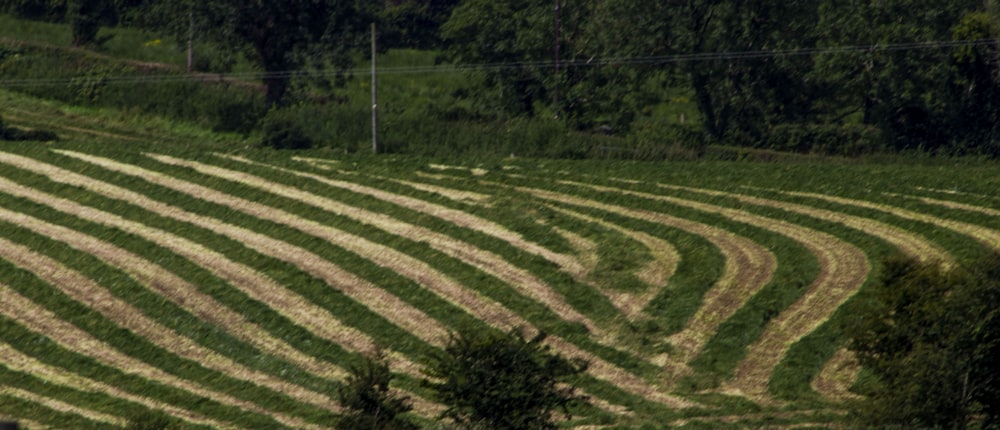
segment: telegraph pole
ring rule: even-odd
[[[376,23],[371,23],[371,69],[372,79],[371,83],[372,97],[372,150],[374,154],[378,154],[377,135],[377,86],[376,63]]]
[[[553,96],[553,110],[554,108],[556,118],[558,118],[560,114],[559,101],[560,79],[560,61],[561,17],[561,0],[555,0],[555,31],[554,54],[554,62],[555,80]]]

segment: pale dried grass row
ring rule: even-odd
[[[661,289],[667,287],[668,280],[674,273],[681,258],[677,250],[668,242],[643,232],[625,228],[613,223],[585,215],[579,212],[550,205],[550,209],[568,216],[607,228],[618,232],[645,246],[654,259],[637,273],[638,277],[650,287],[644,292],[638,294],[628,293],[605,289],[604,293],[610,298],[611,302],[630,318],[635,318],[642,311]]]
[[[260,327],[250,322],[212,297],[199,291],[197,287],[151,261],[104,241],[65,227],[49,223],[27,215],[0,208],[0,219],[63,242],[72,247],[92,255],[108,264],[118,267],[142,284],[203,320],[225,329],[229,333],[261,350],[278,356],[321,378],[333,380],[345,377],[347,373],[341,368],[305,355],[283,340],[276,338]],[[12,184],[0,179],[0,189],[10,188]]]
[[[899,228],[876,220],[808,206],[751,196],[704,189],[658,184],[658,186],[669,189],[692,191],[708,195],[728,197],[759,206],[771,207],[792,212],[835,223],[839,223],[883,240],[893,245],[906,255],[923,262],[935,262],[949,266],[954,264],[954,257],[937,245],[932,243],[920,236]]]
[[[924,197],[912,196],[904,195],[904,197],[918,200],[928,204],[940,206],[948,208],[980,213],[996,217],[1000,217],[1000,210],[979,206],[972,205],[951,201],[935,199]]]
[[[0,386],[0,395],[5,395],[41,405],[49,409],[56,411],[80,416],[94,422],[101,423],[117,427],[122,427],[127,424],[127,420],[119,417],[78,407],[53,398],[47,397],[28,391],[13,387]]]
[[[289,290],[272,279],[250,267],[231,261],[222,254],[179,236],[122,218],[116,215],[23,187],[15,185],[3,187],[5,192],[16,195],[99,224],[106,225],[142,237],[179,255],[207,269],[254,299],[267,304],[280,314],[320,336],[339,344],[352,351],[367,352],[375,349],[375,342],[367,335],[351,327],[344,325],[328,311],[313,304],[303,297]],[[0,161],[27,170],[47,176],[53,181],[86,188],[97,193],[139,204],[151,201],[145,196],[50,165],[28,158],[0,152]],[[166,215],[181,213],[175,208],[171,208]],[[196,215],[190,214],[196,222],[202,218]],[[156,202],[157,207],[166,206]]]
[[[533,329],[527,321],[493,301],[477,295],[424,264],[414,269],[402,268],[418,282],[429,287],[468,310],[472,314],[483,320],[504,329],[519,327],[527,329],[530,335]],[[685,408],[692,403],[673,396],[662,394],[637,377],[603,360],[564,341],[559,345],[568,345],[559,351],[588,360],[591,364],[590,373],[596,377],[616,384],[621,381],[626,390],[631,386],[635,393],[652,398],[663,399],[666,404]],[[146,197],[136,193],[132,193],[109,184],[83,177],[55,167],[25,159],[27,165],[39,169],[54,180],[87,188],[114,198],[124,199],[136,204],[152,204],[158,208],[161,204],[152,202]],[[167,216],[177,216],[178,209],[163,205],[157,212],[163,213]],[[222,223],[212,224],[215,231],[231,227]],[[190,222],[207,221],[203,218],[192,214],[192,218],[184,220]],[[416,365],[404,366],[403,369],[419,369]],[[426,333],[434,328],[425,326],[421,330]],[[446,339],[440,336],[435,343],[439,344]],[[245,240],[246,236],[237,235],[238,240]],[[440,280],[446,280],[451,283],[441,285]],[[549,336],[550,341],[556,341],[557,337]],[[395,318],[394,314],[385,316],[389,318]],[[243,234],[255,234],[245,230]],[[5,154],[0,154],[1,161]],[[83,154],[78,154],[84,157],[90,157]]]
[[[737,366],[731,379],[723,384],[723,390],[756,398],[765,396],[773,369],[794,343],[814,330],[826,320],[861,287],[870,271],[868,259],[862,250],[834,236],[787,222],[753,214],[740,210],[680,198],[584,184],[576,184],[606,191],[611,191],[669,203],[723,216],[733,220],[775,232],[802,244],[816,257],[820,272],[806,292],[793,304],[770,321],[759,338],[747,348],[746,357]]]
[[[2,360],[1,365],[13,371],[29,374],[45,381],[49,384],[67,387],[77,390],[92,393],[100,393],[145,406],[151,409],[158,410],[193,424],[207,426],[214,428],[232,428],[230,425],[207,419],[188,410],[180,408],[142,396],[127,392],[117,387],[76,374],[64,369],[55,367],[44,363],[17,350],[5,343],[0,343],[0,356]]]
[[[248,411],[270,416],[283,424],[294,427],[319,429],[318,426],[311,425],[299,419],[264,409],[256,404],[236,398],[224,393],[204,388],[194,382],[182,379],[135,358],[126,355],[75,326],[61,319],[53,313],[22,296],[5,285],[0,285],[0,312],[23,325],[30,330],[44,334],[50,339],[61,346],[82,355],[88,356],[108,366],[119,368],[123,372],[178,388],[220,403]]]
[[[776,267],[776,259],[770,251],[747,239],[718,228],[697,222],[660,213],[617,206],[545,190],[526,188],[517,189],[543,199],[615,213],[619,215],[673,227],[704,238],[718,248],[725,258],[722,276],[704,296],[703,303],[681,331],[670,337],[671,342],[677,350],[674,367],[674,372],[687,372],[681,366],[693,357],[704,345],[722,322],[736,312],[743,303],[770,281]],[[595,188],[591,185],[572,183],[576,185]]]
[[[302,202],[332,213],[350,218],[358,222],[370,225],[398,236],[425,243],[443,253],[473,266],[500,279],[523,294],[544,304],[565,320],[582,323],[594,332],[601,332],[595,323],[570,306],[562,296],[528,271],[515,266],[494,253],[432,230],[404,222],[383,214],[356,207],[245,173],[162,155],[149,155],[153,158],[164,163],[192,168],[202,173],[247,185]],[[154,179],[147,177],[155,173],[134,171],[134,174],[143,174],[146,178],[175,189],[183,188],[186,193],[197,193],[197,197],[211,200],[260,217],[295,227],[310,234],[316,235],[348,249],[362,247],[377,250],[375,255],[382,257],[372,260],[386,267],[398,266],[400,259],[405,255],[386,246],[372,243],[365,239],[286,212],[201,187],[192,187],[190,183],[159,175]],[[116,163],[102,167],[120,169],[125,167]],[[350,249],[356,253],[361,249]]]
[[[489,300],[470,294],[468,289],[456,284],[441,291],[441,282],[455,283],[423,263],[415,263],[425,268],[415,271],[407,267],[394,267],[405,275],[409,275],[422,284],[427,285],[453,299],[457,296],[460,304],[481,319],[497,326],[508,329],[518,327],[534,330],[528,322],[507,309]],[[565,353],[582,358],[591,363],[590,372],[598,378],[608,380],[634,393],[678,407],[689,407],[691,403],[673,396],[662,394],[641,379],[592,354],[556,337],[549,337],[551,343]],[[201,189],[192,194],[200,198],[210,198],[217,202],[229,200],[230,196],[205,189]],[[274,208],[261,207],[249,212],[254,215],[267,216],[274,213]],[[195,192],[188,184],[174,184],[181,185],[178,189],[188,193]],[[409,260],[412,258],[404,254],[392,255],[398,260]],[[365,256],[369,258],[380,259],[380,255],[367,252]],[[302,229],[303,219],[292,225]],[[435,279],[428,276],[438,274],[439,278]],[[252,208],[245,208],[240,205],[240,210],[249,210]],[[283,190],[293,194],[294,190]],[[387,250],[391,256],[395,251]],[[165,180],[171,179],[158,175]],[[153,171],[144,174],[155,174]],[[386,264],[394,264],[391,260]],[[104,163],[111,163],[109,159]]]
[[[570,256],[557,253],[525,239],[522,235],[494,222],[476,215],[418,199],[351,182],[336,180],[322,176],[252,161],[243,157],[219,155],[226,158],[248,164],[267,167],[278,171],[313,180],[331,187],[347,190],[359,194],[365,195],[441,219],[460,227],[479,232],[497,238],[529,253],[537,255],[556,264],[573,276],[580,277],[586,275],[582,265]],[[208,167],[199,163],[188,162],[192,168]],[[178,159],[171,159],[166,162],[174,162]],[[216,173],[229,173],[223,170]]]
[[[73,299],[100,313],[110,321],[147,339],[152,343],[183,358],[233,378],[248,381],[286,395],[296,400],[335,412],[341,410],[331,403],[328,396],[282,380],[273,376],[249,368],[215,352],[165,327],[84,275],[44,255],[37,253],[25,246],[0,238],[0,257],[32,273],[40,279],[59,289]]]
[[[819,199],[839,204],[876,210],[894,215],[901,218],[932,224],[949,229],[978,240],[994,250],[1000,251],[1000,231],[976,225],[954,220],[942,218],[888,205],[861,200],[844,198],[814,193],[792,192],[783,192],[789,195]]]
[[[841,348],[835,354],[824,366],[811,383],[813,389],[827,398],[834,401],[844,401],[860,397],[850,391],[856,380],[861,367],[853,353],[846,349]]]

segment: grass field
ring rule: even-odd
[[[884,257],[901,254],[946,265],[963,264],[1000,249],[1000,166],[966,160],[879,163],[854,160],[820,159],[782,163],[563,161],[511,158],[468,163],[393,155],[349,155],[330,149],[288,153],[259,149],[238,135],[217,134],[192,125],[129,112],[69,107],[0,91],[0,113],[9,125],[54,130],[62,138],[55,142],[0,142],[0,418],[20,420],[30,428],[103,428],[122,426],[135,414],[160,410],[182,428],[328,428],[339,410],[333,395],[358,357],[380,345],[388,349],[400,389],[415,400],[415,416],[428,425],[442,409],[420,383],[422,367],[453,331],[487,327],[544,331],[553,350],[591,363],[576,385],[593,399],[564,425],[586,429],[839,426],[844,423],[844,402],[859,372],[838,330],[850,302],[864,299]]]

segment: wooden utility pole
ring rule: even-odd
[[[554,108],[556,118],[558,118],[560,114],[559,101],[560,79],[560,61],[561,17],[561,0],[555,0],[555,33],[554,56],[554,61],[555,81],[553,95],[553,110]]]
[[[372,112],[372,150],[374,154],[378,154],[377,133],[377,86],[376,63],[376,23],[371,23],[371,68]]]
[[[187,69],[188,73],[193,72],[194,68],[194,29],[195,25],[194,14],[194,7],[193,4],[189,12],[189,28],[188,41],[187,64]]]

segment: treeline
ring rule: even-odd
[[[341,84],[347,76],[328,73],[331,69],[347,71],[366,48],[370,22],[378,23],[381,48],[433,49],[441,53],[441,60],[471,69],[449,97],[454,107],[408,107],[428,120],[488,122],[517,120],[557,124],[567,130],[622,137],[641,135],[643,139],[684,141],[691,146],[710,144],[847,155],[881,151],[918,151],[947,154],[1000,156],[1000,0],[887,1],[829,0],[798,2],[771,0],[366,0],[217,1],[167,0],[15,0],[2,2],[4,11],[33,19],[63,20],[74,25],[74,44],[98,43],[96,25],[130,25],[169,34],[182,43],[192,37],[215,44],[221,57],[241,55],[263,72],[267,108],[287,105],[289,91],[316,84],[299,85],[295,82],[318,77],[307,70],[323,70],[321,82]],[[660,107],[675,102],[679,94],[695,103],[700,117],[683,121],[654,121]],[[214,66],[223,69],[235,61],[231,58],[216,59]]]

